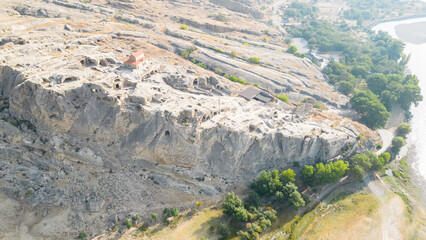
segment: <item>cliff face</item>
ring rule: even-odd
[[[259,42],[257,33],[244,39],[239,38],[239,33],[250,34],[233,26],[227,36],[216,36],[199,29],[188,31],[178,29],[181,23],[167,22],[169,29],[159,21],[153,24],[152,19],[138,14],[131,15],[109,7],[55,0],[39,2],[18,8],[15,1],[7,1],[5,20],[0,25],[0,213],[0,238],[73,239],[79,232],[98,233],[117,224],[132,215],[138,214],[147,219],[152,212],[160,213],[165,207],[186,207],[200,200],[205,205],[219,201],[224,193],[249,183],[262,170],[292,167],[296,162],[300,165],[332,160],[344,153],[349,155],[373,146],[377,136],[365,127],[337,115],[349,100],[326,83],[320,69],[307,60],[285,53],[285,48],[273,43]],[[286,103],[275,99],[267,103],[255,100],[248,101],[237,95],[250,86],[233,82],[223,76],[225,73],[243,78],[248,82],[259,84],[258,89],[271,95],[286,94],[290,101]],[[131,53],[140,50],[145,52],[146,60],[137,71],[126,68],[122,64]],[[198,48],[186,59],[179,55],[193,46]],[[260,64],[251,64],[246,60],[254,55],[261,58]],[[175,4],[157,1],[162,10]],[[312,108],[317,101],[326,107],[322,110]],[[117,14],[122,14],[124,22],[117,22]],[[360,142],[356,137],[360,133],[364,136]],[[183,9],[187,1],[178,2]],[[235,57],[230,56],[233,50],[237,53]],[[19,14],[39,17],[25,17]]]
[[[207,173],[230,179],[249,176],[261,170],[279,166],[286,166],[294,162],[306,164],[330,160],[344,152],[346,146],[351,147],[356,143],[357,130],[350,130],[343,128],[334,129],[322,123],[288,112],[280,112],[276,109],[264,106],[257,103],[243,103],[247,106],[240,106],[230,101],[242,102],[245,100],[228,97],[220,97],[222,111],[211,112],[216,97],[206,98],[200,108],[196,100],[188,101],[197,106],[169,110],[166,103],[162,103],[160,109],[155,108],[156,102],[146,106],[134,101],[131,97],[121,102],[112,96],[100,85],[87,83],[72,88],[59,91],[44,88],[42,84],[29,80],[17,85],[23,75],[4,66],[1,85],[8,86],[9,91],[3,93],[3,99],[8,99],[10,115],[18,120],[28,121],[36,127],[37,132],[48,138],[58,136],[62,138],[71,138],[79,144],[91,146],[96,152],[117,156],[116,163],[120,163],[120,156],[133,157],[161,163],[194,168]],[[135,88],[143,91],[143,86]]]

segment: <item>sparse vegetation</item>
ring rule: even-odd
[[[125,219],[124,223],[129,230],[133,225],[132,222],[128,219]]]
[[[216,15],[215,18],[217,20],[223,22],[227,22],[228,20],[228,19],[227,15],[223,13],[220,13]]]
[[[317,102],[313,104],[313,108],[320,109],[320,110],[324,109],[324,105],[321,103]]]
[[[279,96],[278,94],[274,96],[276,97],[276,98],[286,103],[290,102],[289,101],[288,97],[284,94],[280,94]]]
[[[257,57],[251,57],[247,60],[250,60],[248,61],[254,64],[259,64],[260,63],[260,59]]]
[[[158,214],[156,213],[152,213],[151,215],[152,219],[156,222],[158,218]]]
[[[184,30],[188,30],[188,26],[184,24],[182,25],[181,25],[180,29]]]
[[[81,240],[86,240],[87,236],[87,234],[83,232],[82,232],[78,235],[78,239]]]
[[[215,68],[214,72],[219,75],[222,75],[223,73],[222,69],[218,68]]]

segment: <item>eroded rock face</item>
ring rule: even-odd
[[[251,14],[254,18],[258,19],[262,19],[265,15],[263,13],[255,9],[248,7],[255,1],[242,1],[236,0],[238,1],[230,0],[210,0],[210,2],[219,5],[223,6],[228,9],[232,11],[239,12],[247,14]]]

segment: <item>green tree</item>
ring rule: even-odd
[[[156,222],[158,218],[158,214],[156,213],[152,213],[151,215],[152,219]]]
[[[279,202],[284,202],[285,198],[283,192],[279,191],[278,190],[275,194],[276,197]]]
[[[233,216],[239,221],[243,222],[247,222],[250,218],[250,213],[243,207],[239,207],[235,209],[235,214]]]
[[[383,160],[379,159],[379,157],[374,153],[367,151],[366,154],[368,158],[369,156],[369,160],[371,164],[371,166],[370,170],[377,171],[381,170],[383,167]]]
[[[259,195],[255,192],[250,192],[249,195],[248,199],[246,201],[246,206],[250,207],[251,206],[256,207],[254,208],[258,208],[260,205],[260,200]]]
[[[179,210],[175,207],[173,208],[172,208],[170,212],[171,216],[175,217],[179,215]]]
[[[292,45],[290,45],[286,52],[288,53],[295,54],[297,51],[298,50],[296,46]]]
[[[409,110],[410,107],[412,103],[416,105],[417,106],[419,102],[423,100],[423,96],[421,95],[421,91],[419,86],[413,84],[409,84],[404,86],[404,89],[399,99],[398,98],[398,102],[404,110]]]
[[[273,171],[265,172],[267,171],[262,171],[260,175],[255,181],[252,185],[252,188],[261,196],[271,196],[275,195],[276,192],[281,190],[284,185],[283,184],[280,180],[280,174],[278,170],[271,170]]]
[[[406,138],[406,137],[411,131],[411,125],[408,123],[404,122],[400,124],[397,129],[397,135],[402,137],[405,138]]]
[[[339,83],[338,90],[339,91],[344,94],[346,95],[350,95],[354,90],[354,84],[348,81],[343,81]]]
[[[361,115],[360,121],[367,125],[369,127],[374,129],[375,128],[383,127],[386,123],[389,117],[390,117],[390,113],[386,109],[383,104],[379,101],[377,96],[369,90],[365,90],[367,91],[362,91],[357,93],[351,98],[350,102],[354,110]]]
[[[366,80],[368,87],[373,93],[380,95],[382,91],[384,91],[388,82],[388,80],[384,74],[380,73],[375,73],[368,77]]]
[[[362,180],[364,177],[364,170],[358,165],[354,165],[350,168],[350,172],[353,177],[357,180]]]
[[[389,161],[391,156],[390,153],[386,152],[382,153],[380,156],[383,160],[384,161],[383,164],[387,164]]]
[[[369,72],[369,70],[364,66],[358,66],[360,65],[353,67],[351,71],[352,74],[356,77],[365,79],[367,76]]]
[[[398,98],[398,96],[393,92],[388,90],[384,90],[381,94],[380,96],[380,100],[384,106],[385,106],[388,111],[391,111],[392,107],[393,104],[397,102]]]
[[[401,137],[394,137],[392,140],[392,147],[391,149],[393,153],[398,154],[400,150],[405,144],[405,142],[403,138]]]
[[[305,205],[305,202],[303,198],[299,192],[297,186],[293,183],[288,183],[284,188],[284,195],[288,200],[291,205],[296,209]]]
[[[225,199],[223,203],[224,213],[232,216],[236,214],[237,209],[243,207],[243,203],[241,199],[236,195],[233,192],[229,193],[225,198]]]
[[[301,177],[302,177],[304,184],[309,185],[313,185],[314,181],[314,168],[313,166],[305,165],[303,168]]]
[[[289,169],[287,170],[286,170],[282,172],[281,171],[280,177],[280,181],[284,184],[290,183],[291,182],[295,182],[295,177],[296,175],[293,169]]]
[[[350,161],[352,165],[357,165],[361,167],[361,168],[365,170],[369,170],[370,169],[372,165],[369,158],[364,154],[357,154],[352,157],[351,157]]]

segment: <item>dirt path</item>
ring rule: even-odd
[[[391,200],[382,207],[380,211],[381,213],[381,218],[382,240],[398,240],[402,238],[399,228],[401,225],[399,221],[403,218],[404,210],[405,206],[403,201],[398,197],[394,196]]]
[[[382,240],[397,240],[402,239],[401,233],[399,228],[402,224],[400,223],[404,217],[404,213],[405,205],[401,198],[394,194],[393,193],[391,199],[386,199],[385,193],[388,188],[384,182],[380,178],[376,173],[377,181],[370,181],[370,177],[368,176],[363,180],[367,185],[369,190],[375,195],[379,197],[383,204],[379,211],[380,220],[381,224],[381,230]]]
[[[274,6],[273,13],[273,18],[272,16],[273,22],[273,23],[279,30],[280,31],[284,34],[286,33],[285,29],[282,26],[281,20],[281,16],[279,14],[279,9],[281,6],[282,5],[288,1],[286,0],[280,0],[279,2],[278,0]]]
[[[385,129],[379,129],[378,132],[380,136],[382,139],[382,147],[381,149],[377,151],[378,156],[379,155],[383,153],[391,146],[391,142],[394,135],[392,134],[394,133],[389,130]]]

